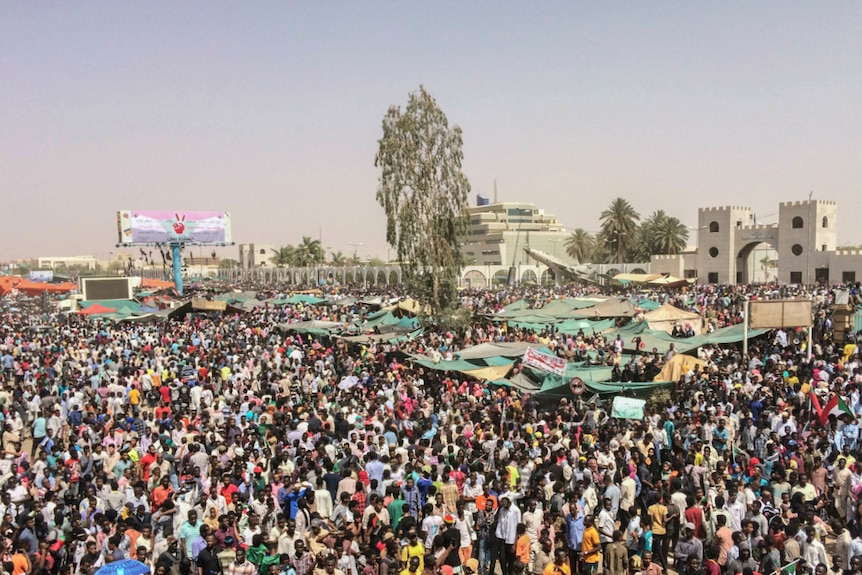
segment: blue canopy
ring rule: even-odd
[[[97,570],[95,575],[150,575],[150,568],[144,563],[134,560],[121,560],[106,564]]]

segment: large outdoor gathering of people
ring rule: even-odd
[[[3,426],[0,468],[0,557],[8,575],[90,575],[111,564],[134,560],[156,575],[660,575],[671,570],[680,575],[862,575],[862,464],[859,460],[862,366],[852,329],[837,336],[831,313],[841,293],[853,306],[859,286],[699,285],[670,289],[531,286],[461,290],[461,305],[472,319],[457,330],[415,316],[419,306],[398,288],[323,287],[302,299],[282,287],[202,283],[189,290],[204,301],[242,292],[244,306],[173,316],[126,317],[57,310],[58,298],[9,292],[0,301],[0,414]],[[746,343],[713,341],[709,336],[745,321],[745,302],[766,299],[811,300],[811,325],[753,331]],[[604,374],[578,388],[520,363],[525,348],[565,360],[567,370]],[[677,322],[652,339],[619,335],[665,304],[696,319]],[[580,310],[579,327],[555,317],[542,324],[529,311]],[[619,414],[612,407],[615,397],[643,398],[643,412]],[[653,382],[682,353],[688,358],[671,381]],[[629,304],[632,313],[602,313],[608,299]],[[161,303],[178,297],[165,289]]]

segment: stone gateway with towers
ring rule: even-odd
[[[862,250],[837,251],[837,221],[838,207],[836,202],[823,200],[780,202],[777,223],[758,223],[756,213],[750,207],[732,206],[700,208],[698,212],[698,225],[695,231],[698,246],[678,255],[653,256],[650,267],[650,273],[668,273],[677,277],[696,278],[699,283],[728,284],[741,284],[759,281],[775,281],[786,284],[799,284],[853,282],[862,277]],[[773,255],[760,261],[756,255],[764,253]]]

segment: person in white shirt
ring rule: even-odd
[[[807,544],[804,551],[803,556],[808,565],[816,566],[820,564],[829,565],[825,548],[822,542],[817,540],[814,526],[807,526],[805,532],[807,539]]]
[[[503,573],[511,573],[514,562],[514,546],[516,539],[517,524],[521,523],[521,513],[517,506],[513,506],[511,500],[504,495],[500,500],[499,505],[497,526],[495,531],[490,563],[490,573],[494,573],[497,560],[499,559]]]

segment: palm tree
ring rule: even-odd
[[[602,231],[617,253],[617,263],[621,263],[627,247],[634,242],[634,235],[637,230],[637,223],[640,219],[640,215],[626,199],[619,197],[614,199],[608,207],[600,215]]]
[[[637,227],[633,235],[633,239],[630,244],[626,246],[626,260],[634,262],[649,262],[655,250],[652,227],[645,223]]]
[[[606,235],[601,231],[595,236],[591,252],[589,255],[589,261],[598,264],[603,264],[614,263],[616,260],[616,253],[607,235]]]
[[[272,249],[273,255],[270,259],[271,262],[278,267],[291,266],[296,264],[297,255],[297,251],[295,247],[289,244],[276,249]]]
[[[336,252],[331,252],[331,265],[335,267],[342,267],[346,265],[347,259],[341,251]]]
[[[300,244],[296,247],[297,255],[297,264],[303,267],[318,263],[323,263],[325,256],[319,240],[315,240],[308,236],[303,236]]]
[[[651,234],[656,250],[652,253],[663,254],[678,254],[684,250],[688,241],[689,233],[688,229],[678,218],[665,216],[651,232]]]
[[[566,253],[580,264],[590,260],[590,256],[592,252],[595,241],[592,235],[587,231],[582,228],[576,228],[564,242]]]

